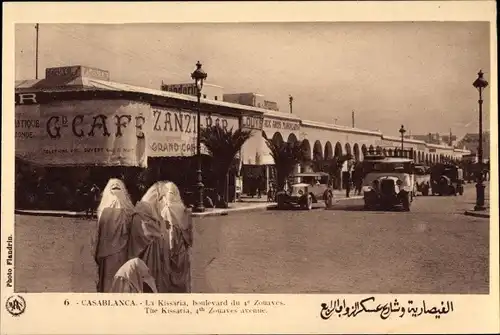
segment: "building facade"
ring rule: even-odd
[[[175,84],[163,84],[162,82],[161,89],[162,91],[166,91],[176,93],[193,96],[197,96],[197,89],[195,83]],[[207,99],[217,101],[223,100],[224,92],[223,87],[216,85],[212,84],[204,83],[203,88],[201,99]]]
[[[274,162],[266,144],[265,138],[283,142],[301,141],[310,160],[326,160],[346,154],[351,154],[354,160],[361,161],[368,151],[377,151],[389,154],[401,146],[401,137],[385,135],[378,131],[342,126],[303,119],[296,115],[263,108],[266,104],[263,96],[252,93],[233,95],[224,94],[221,87],[204,85],[203,94],[207,96],[198,106],[192,84],[163,86],[163,90],[148,89],[109,81],[109,72],[101,70],[87,70],[80,66],[47,70],[45,79],[16,82],[15,106],[16,130],[16,156],[39,164],[69,166],[95,165],[108,166],[131,166],[146,167],[149,157],[187,157],[195,155],[197,111],[200,107],[202,127],[216,125],[229,129],[245,128],[252,130],[252,137],[244,145],[240,154],[241,165],[258,166],[272,166]],[[415,161],[429,164],[447,159],[458,160],[471,151],[436,143],[428,143],[422,140],[404,139],[403,144],[405,149],[411,148]],[[231,101],[220,101],[219,96]]]

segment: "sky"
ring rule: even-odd
[[[351,126],[351,111],[355,111],[355,127],[381,131],[386,135],[397,136],[402,123],[411,134],[443,133],[448,134],[450,130],[459,137],[469,132],[478,133],[478,94],[472,85],[480,68],[488,81],[490,74],[489,25],[482,22],[347,22],[312,23],[129,24],[115,25],[89,24],[41,24],[39,32],[39,78],[44,78],[45,68],[61,66],[85,65],[110,71],[111,81],[158,89],[162,83],[183,83],[191,81],[190,75],[197,61],[202,62],[204,70],[208,73],[207,83],[224,86],[224,93],[253,92],[263,94],[267,100],[277,101],[282,112],[289,113],[288,96],[293,95],[293,113],[305,119]],[[17,24],[16,29],[16,80],[35,78],[35,24]],[[485,127],[489,127],[489,88],[485,93]]]

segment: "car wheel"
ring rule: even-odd
[[[450,194],[455,196],[457,195],[457,191],[455,187],[452,186],[450,189]]]
[[[312,209],[313,201],[312,196],[309,194],[307,197],[306,204],[306,208],[307,210],[311,210]]]
[[[410,211],[410,195],[408,194],[409,195],[405,195],[402,200],[402,204],[403,210],[408,211]]]

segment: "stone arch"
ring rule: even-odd
[[[387,152],[386,148],[383,148],[382,150],[382,154],[385,156],[387,156]]]
[[[272,138],[272,142],[276,144],[280,144],[284,143],[283,137],[282,136],[280,132],[275,132]]]
[[[304,154],[307,160],[309,160],[312,158],[312,154],[310,142],[306,139],[304,139],[301,144]]]
[[[295,134],[291,133],[288,137],[287,142],[290,143],[296,143],[298,140]]]
[[[323,149],[319,140],[317,140],[314,142],[313,149],[313,160],[315,160],[319,161],[323,160]]]
[[[361,147],[361,151],[364,157],[365,156],[366,156],[368,152],[368,150],[365,144],[364,143]]]
[[[388,156],[393,156],[393,154],[394,154],[392,149],[389,148],[388,151]]]
[[[352,155],[351,147],[350,143],[346,143],[345,145],[345,149],[346,155]]]
[[[342,146],[339,141],[335,144],[334,157],[341,157],[343,154]]]
[[[425,159],[424,159],[426,164],[429,165],[430,161],[429,160],[429,154],[427,153],[425,153]]]
[[[373,145],[370,145],[368,149],[368,152],[371,154],[375,153],[375,149]]]
[[[332,145],[330,141],[328,141],[325,143],[324,154],[324,159],[327,160],[332,159],[333,157],[333,150]]]
[[[375,151],[377,154],[382,154],[383,152],[382,147],[378,146],[376,146]]]
[[[354,156],[355,161],[358,162],[361,160],[360,157],[360,152],[359,145],[356,143],[355,143],[353,148]]]

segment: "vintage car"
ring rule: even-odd
[[[457,166],[452,164],[437,164],[431,168],[431,186],[433,195],[456,195],[458,194],[463,195],[464,189],[464,185],[463,170]]]
[[[415,182],[415,192],[418,192],[425,196],[428,196],[430,192],[431,187],[430,168],[426,166],[422,165],[416,164],[414,168]]]
[[[330,184],[330,177],[328,173],[318,172],[311,172],[307,173],[297,173],[292,176],[291,187],[286,191],[278,192],[276,196],[279,210],[294,206],[299,206],[304,209],[311,210],[314,203],[318,203],[321,199],[324,201],[327,208],[331,207],[333,200],[333,190]]]
[[[362,190],[364,199],[365,209],[369,209],[381,208],[388,209],[397,206],[401,206],[405,211],[409,211],[414,195],[414,164],[412,159],[400,157],[389,157],[381,156],[379,157],[365,157],[363,163],[364,177]]]

